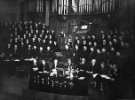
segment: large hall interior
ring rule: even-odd
[[[135,60],[135,22],[135,0],[0,0],[0,100],[131,100],[135,99]]]

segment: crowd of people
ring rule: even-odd
[[[75,55],[74,53],[76,63],[84,62],[85,64],[83,68],[89,69],[90,68],[89,66],[92,61],[94,61],[97,66],[108,66],[112,67],[117,66],[119,59],[123,54],[123,50],[124,52],[130,45],[128,41],[130,41],[123,37],[125,33],[121,32],[122,33],[114,33],[111,31],[110,31],[107,33],[106,33],[103,31],[99,32],[101,33],[94,34],[96,33],[92,34],[89,33],[88,35],[79,37],[77,35],[75,38],[74,45],[75,51],[74,49]],[[99,68],[95,70],[99,70],[101,68]],[[112,65],[114,66],[110,66],[110,64]]]
[[[35,57],[39,57],[41,56],[43,57],[45,53],[55,52],[58,48],[58,46],[56,38],[54,31],[50,31],[46,26],[47,25],[39,23],[35,23],[24,21],[26,22],[21,22],[11,25],[10,30],[10,39],[8,45],[9,55],[14,57],[21,58]]]
[[[104,79],[111,80],[115,81],[114,80],[118,77],[123,57],[127,56],[128,49],[131,48],[131,38],[128,31],[125,32],[116,30],[107,30],[109,31],[100,30],[100,32],[88,32],[87,34],[81,35],[76,34],[67,38],[68,35],[69,34],[59,33],[65,38],[68,40],[60,41],[64,43],[65,50],[61,49],[61,47],[59,39],[58,35],[59,34],[54,31],[49,29],[45,24],[28,21],[23,21],[25,22],[19,22],[14,24],[10,24],[10,37],[8,45],[8,53],[9,57],[14,58],[24,59],[27,58],[36,58],[36,60],[40,59],[51,58],[54,53],[57,52],[61,52],[63,56],[64,55],[65,59],[63,59],[64,62],[66,58],[68,68],[70,73],[73,70],[72,76],[75,72],[79,72],[78,74],[78,78],[81,77],[88,77],[91,73],[95,79],[99,76],[103,78]],[[40,66],[40,71],[43,71],[43,69],[48,69],[50,72],[50,76],[51,74],[51,69],[53,69],[53,66],[49,67],[50,64],[43,65],[45,64],[43,63],[48,61],[40,60],[44,61],[39,64],[40,65],[36,64],[36,67]],[[58,63],[56,67],[54,63],[55,68],[60,66],[59,65],[59,60],[58,58]],[[99,85],[95,87],[101,88],[99,87],[100,83]],[[68,61],[70,58],[70,64]],[[64,70],[66,64],[63,67]],[[44,68],[42,67],[47,67],[48,68]]]
[[[80,70],[91,71],[95,73],[99,73],[112,75],[112,71],[115,75],[118,70],[118,66],[120,65],[120,57],[124,55],[123,52],[127,50],[130,46],[129,39],[130,39],[128,33],[124,32],[119,32],[118,30],[112,31],[110,30],[106,32],[102,30],[98,33],[91,33],[89,32],[85,35],[75,35],[69,43],[65,44],[65,48],[66,52],[71,53],[72,62],[77,65]],[[9,57],[22,58],[28,58],[32,57],[39,58],[45,58],[47,54],[51,54],[57,51],[62,52],[62,50],[60,50],[60,46],[57,40],[56,33],[48,28],[45,24],[39,23],[35,23],[31,21],[23,21],[25,22],[20,22],[13,24],[10,25],[10,39],[8,45],[8,49]],[[64,42],[66,41],[61,41]]]

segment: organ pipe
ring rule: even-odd
[[[75,0],[54,0],[53,5],[52,3],[53,8],[52,6],[52,12],[56,11],[56,13],[57,11],[59,15],[64,15],[71,14],[73,10],[75,14],[77,11],[77,15],[78,13],[81,14],[86,14],[84,13],[88,14],[95,13],[102,14],[109,13],[116,9],[117,6],[120,6],[120,0],[117,0],[119,2],[117,2],[118,4],[116,5],[116,0],[78,0],[77,1]],[[43,8],[43,2],[42,5],[40,3],[41,9],[40,7],[41,10],[40,11],[43,12],[42,6]],[[39,11],[38,9],[40,9],[37,7],[37,11]],[[42,0],[41,0],[42,2],[44,1]],[[39,5],[38,3],[37,5]]]

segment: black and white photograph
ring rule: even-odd
[[[135,100],[135,0],[0,0],[0,100]]]

